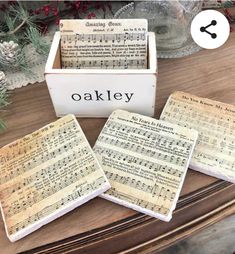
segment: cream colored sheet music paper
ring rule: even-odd
[[[99,19],[92,19],[88,20],[60,20],[61,48],[62,68],[97,69],[101,68],[114,69],[147,69],[147,20],[143,19],[110,19],[105,20]]]
[[[198,139],[192,159],[190,163],[190,168],[194,169],[209,175],[213,176],[235,183],[235,106],[230,105],[208,99],[195,96],[187,93],[179,92],[175,92],[170,96],[162,113],[161,118],[162,120],[174,123],[197,130],[199,133]]]
[[[175,125],[167,123],[148,117],[120,110],[113,112],[104,127],[95,145],[94,150],[111,184],[111,189],[101,195],[104,198],[165,221],[169,221],[175,208],[187,170],[189,162],[197,137],[197,132]]]
[[[11,241],[15,241],[34,231],[43,225],[59,217],[107,190],[110,186],[105,175],[98,162],[76,119],[73,115],[68,115],[61,119],[42,128],[35,132],[4,147],[0,151],[0,194],[1,208],[8,237]]]

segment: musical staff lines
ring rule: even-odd
[[[4,169],[0,178],[0,184],[6,183],[7,182],[24,173],[33,169],[38,166],[51,160],[75,148],[80,146],[82,141],[83,141],[82,138],[76,138],[70,142],[63,145],[51,151],[43,150],[43,149],[34,153],[36,155],[27,156],[27,154],[25,154],[26,156],[21,159],[17,162],[17,166],[12,163],[10,167],[5,170]],[[81,155],[86,154],[90,151],[86,147],[77,151],[77,156]]]
[[[87,166],[79,171],[73,171],[81,164],[76,162],[71,164],[66,168],[65,166],[64,170],[68,170],[65,176],[57,176],[57,174],[52,174],[49,176],[54,178],[54,183],[48,184],[50,178],[40,172],[41,174],[36,173],[28,179],[25,179],[34,183],[34,191],[38,193],[36,196],[34,192],[32,195],[32,189],[27,192],[27,188],[24,192],[24,197],[22,196],[20,201],[16,200],[8,209],[7,216],[11,217],[33,205],[34,204],[39,202],[47,198],[73,184],[83,178],[91,174],[97,170],[96,165],[91,165]],[[12,187],[10,191],[14,193],[25,187],[23,182],[23,186],[16,186]],[[47,169],[54,169],[54,167],[50,167],[52,168]],[[35,179],[37,181],[35,184]]]
[[[85,65],[87,68],[94,69],[100,68],[105,69],[111,69],[109,68],[118,69],[128,69],[130,65],[131,66],[135,66],[138,69],[143,69],[145,66],[145,60],[131,59],[123,59],[103,60],[90,60],[92,59],[84,60],[79,60],[78,58],[74,58],[76,59],[62,60],[62,64],[64,67],[65,68],[72,68],[76,67],[78,69],[82,69]],[[104,56],[98,56],[98,58],[100,58],[104,59]],[[96,58],[95,55],[94,58]]]
[[[187,156],[179,156],[178,157],[177,152],[171,151],[166,150],[168,149],[159,149],[159,152],[154,149],[155,148],[150,149],[147,147],[126,141],[119,141],[118,139],[106,137],[100,137],[97,141],[103,142],[107,144],[113,145],[117,147],[125,149],[129,149],[134,152],[140,154],[138,155],[146,156],[159,160],[181,166],[185,166],[187,162]],[[162,153],[161,150],[165,150]]]
[[[101,34],[97,33],[91,34],[81,34],[75,33],[77,34],[63,35],[62,33],[61,39],[63,42],[65,47],[67,44],[68,46],[72,43],[76,43],[74,44],[76,45],[78,41],[91,43],[89,42],[98,43],[111,43],[109,42],[116,43],[120,43],[124,41],[124,43],[127,41],[145,41],[146,39],[147,33],[145,32],[141,32],[137,33],[133,32],[134,33],[129,33],[125,32],[127,33],[107,34]]]
[[[95,24],[91,26],[87,26],[84,20],[61,20],[60,25],[60,29],[61,39],[60,43],[61,53],[62,67],[70,69],[147,69],[147,22],[144,20],[140,20],[133,22],[130,20],[118,20],[118,26],[109,27],[110,21],[106,19],[102,28],[96,26],[100,21],[92,20]]]
[[[139,136],[143,136],[144,140],[141,140],[146,142],[146,138],[148,142],[149,140],[154,141],[155,141],[154,145],[158,146],[158,148],[165,147],[167,146],[169,148],[173,146],[179,147],[185,149],[185,147],[188,152],[189,148],[190,150],[191,144],[189,141],[180,139],[178,138],[172,138],[169,136],[164,136],[163,134],[159,134],[153,131],[150,131],[145,128],[145,129],[137,127],[128,126],[128,124],[116,122],[110,120],[107,124],[104,129],[104,134],[112,135],[112,133],[119,134],[119,132],[126,133],[137,134],[139,139]],[[119,139],[122,136],[120,135]],[[108,130],[108,132],[105,131]]]
[[[82,163],[76,160],[81,159],[82,156],[84,162],[85,160],[87,164],[91,163],[93,160],[92,156],[89,154],[86,156],[79,155],[77,152],[73,152],[73,153],[68,155],[68,156],[63,158],[59,160],[54,163],[49,164],[35,172],[24,178],[22,178],[22,181],[17,183],[12,183],[9,187],[2,191],[5,193],[11,194],[20,189],[24,187],[26,187],[37,180],[37,182],[40,180],[46,179],[51,176],[53,177],[57,176],[60,171],[65,171],[64,166],[68,172],[68,173],[77,176],[76,167],[76,166],[79,162],[80,164]],[[74,172],[74,168],[75,166],[75,170]],[[83,171],[82,172],[84,175]]]
[[[11,160],[13,160],[14,165],[15,163],[14,159],[16,156],[20,158],[21,155],[25,160],[25,154],[30,152],[36,149],[37,152],[43,149],[50,149],[56,146],[69,140],[74,138],[78,138],[79,131],[76,126],[75,122],[68,122],[65,127],[64,124],[60,125],[54,130],[55,126],[51,124],[49,129],[47,126],[39,130],[33,137],[31,134],[27,135],[24,139],[19,140],[16,144],[14,142],[14,145],[10,144],[9,147],[10,149],[6,150],[3,155],[0,154],[0,167],[6,163],[9,167],[11,164]]]
[[[128,202],[130,202],[136,205],[155,212],[166,215],[169,213],[170,209],[165,207],[162,205],[155,204],[139,198],[133,198],[133,196],[127,194],[116,190],[115,191],[111,189],[111,190],[108,191],[109,195],[111,195],[117,198],[124,200]]]
[[[223,179],[235,182],[235,113],[235,106],[230,105],[207,99],[181,92],[176,92],[170,96],[161,116],[161,119],[169,122],[173,122],[186,127],[197,130],[199,133],[198,140],[192,158],[191,163],[195,168],[208,174],[216,175],[220,175],[222,179]]]
[[[106,181],[104,177],[100,177],[98,178],[92,182],[86,185],[82,185],[75,190],[70,194],[65,197],[62,198],[58,201],[50,205],[49,205],[45,208],[23,220],[18,223],[17,223],[10,227],[9,232],[11,234],[13,234],[21,230],[45,217],[51,214],[57,210],[61,209],[61,207],[65,206],[79,198],[83,196],[88,195],[91,191],[96,189],[103,185]]]
[[[158,218],[162,218],[163,215],[167,221],[171,216],[171,211],[175,206],[179,193],[195,143],[196,143],[197,133],[174,125],[169,124],[147,117],[121,110],[116,110],[111,115],[105,125],[94,147],[94,151],[106,174],[111,184],[111,188],[104,194],[104,198],[132,208]],[[133,204],[137,206],[133,208]]]
[[[152,172],[154,172],[154,176],[156,177],[156,173],[158,172],[162,172],[166,174],[180,178],[182,177],[183,171],[181,171],[170,166],[163,164],[165,165],[157,164],[155,163],[138,156],[139,157],[129,155],[124,153],[122,153],[113,149],[105,148],[100,145],[97,144],[94,149],[95,153],[104,156],[106,156],[108,160],[113,159],[118,161],[122,161],[128,164],[133,164],[146,168]],[[143,177],[143,175],[139,174],[138,175]]]
[[[0,165],[0,187],[1,203],[4,215],[7,231],[8,229],[10,239],[15,239],[13,235],[19,232],[23,229],[30,228],[28,233],[35,230],[34,223],[42,221],[42,226],[44,218],[52,214],[52,218],[56,218],[64,212],[63,208],[69,209],[69,204],[77,199],[80,201],[76,205],[82,204],[94,196],[102,193],[109,185],[101,168],[97,161],[91,148],[75,118],[71,115],[68,115],[13,143],[6,146],[0,150],[2,165]],[[17,239],[22,238],[17,235]]]
[[[121,175],[110,172],[106,171],[105,173],[109,180],[111,180],[117,182],[121,184],[125,184],[133,188],[141,191],[145,193],[150,193],[152,196],[153,197],[157,195],[165,200],[169,200],[171,201],[173,200],[175,196],[175,192],[170,190],[168,187],[168,189],[164,187],[160,186],[161,185],[157,183],[150,185],[149,185],[134,178],[123,176],[119,176]],[[110,191],[106,192],[109,193],[109,192]]]
[[[168,118],[168,117],[173,119],[175,116],[178,121],[184,124],[185,127],[191,127],[189,128],[197,127],[199,131],[203,132],[212,132],[218,137],[216,138],[221,138],[221,133],[230,136],[231,139],[235,140],[234,136],[235,134],[235,122],[234,118],[229,115],[224,114],[221,110],[219,113],[217,109],[214,113],[210,108],[205,108],[200,105],[191,103],[187,105],[188,103],[183,101],[179,99],[176,99],[172,96],[165,110],[163,115],[162,113],[161,119],[164,120]],[[190,118],[190,122],[186,121]]]

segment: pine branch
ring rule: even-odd
[[[7,101],[8,97],[8,93],[6,88],[4,87],[2,88],[0,88],[0,108],[4,107],[10,103]],[[6,126],[2,119],[0,119],[0,133],[7,128],[6,127]]]
[[[20,2],[17,2],[17,5],[11,6],[4,19],[5,19],[7,27],[8,28],[7,31],[3,32],[0,33],[0,37],[8,37],[12,35],[14,35],[20,31],[25,25],[29,25],[33,26],[35,24],[31,21],[33,21],[34,17],[29,15],[28,11],[24,9]]]
[[[2,119],[0,119],[0,133],[7,128],[6,127],[6,126]]]
[[[25,34],[27,40],[32,43],[38,54],[48,55],[50,47],[50,45],[41,35],[37,29],[38,28],[32,27],[30,26],[27,30]]]
[[[1,88],[0,91],[0,108],[7,106],[9,103],[7,100],[8,98],[8,93],[6,88],[4,87],[5,88]]]
[[[19,25],[13,30],[5,33],[3,32],[0,33],[0,37],[4,37],[12,35],[19,31],[27,22],[27,19],[26,19],[22,21],[20,25]]]

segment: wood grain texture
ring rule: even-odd
[[[171,222],[167,223],[138,213],[134,211],[99,198],[93,200],[77,209],[47,225],[18,242],[10,243],[6,236],[2,220],[0,218],[0,253],[9,254],[21,252],[34,253],[113,253],[117,252],[130,253],[153,253],[217,221],[230,214],[235,212],[235,185],[189,170],[186,177],[181,196]],[[235,77],[235,33],[232,33],[227,43],[221,48],[214,50],[203,50],[191,56],[178,59],[159,60],[159,75],[157,87],[156,112],[157,119],[168,97],[173,91],[180,90],[192,93],[199,96],[206,97],[228,103],[235,104],[235,87],[234,83]],[[48,92],[46,83],[32,85],[13,91],[10,98],[12,102],[1,115],[8,125],[8,130],[0,136],[0,147],[39,128],[52,121],[56,120],[56,118]],[[93,145],[106,120],[107,119],[78,119],[91,145]]]
[[[197,254],[230,254],[235,253],[235,241],[234,243],[235,235],[235,215],[232,215],[199,232],[193,236],[183,240],[166,249],[162,251],[158,252],[158,254],[180,254],[184,253]]]

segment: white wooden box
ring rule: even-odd
[[[79,117],[107,117],[116,109],[121,109],[150,116],[154,116],[157,76],[157,62],[155,36],[152,32],[148,32],[148,69],[72,69],[61,69],[60,46],[60,33],[56,31],[52,44],[45,69],[45,77],[53,104],[57,116],[63,116],[70,113],[74,114]]]

